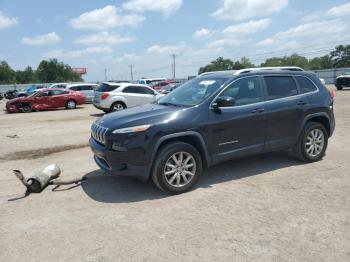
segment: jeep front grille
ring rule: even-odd
[[[106,128],[96,123],[93,123],[91,129],[91,135],[95,140],[104,145],[105,145],[105,137],[106,133],[108,130],[108,128]]]

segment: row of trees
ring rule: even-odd
[[[350,45],[340,45],[335,48],[335,50],[326,55],[309,59],[303,56],[297,54],[293,54],[289,56],[268,58],[262,63],[258,66],[264,67],[283,66],[297,66],[303,68],[307,70],[315,70],[335,68],[350,67]],[[207,65],[199,69],[199,74],[206,72],[212,71],[229,70],[237,70],[247,68],[256,67],[248,58],[244,57],[237,61],[233,61],[229,59],[225,59],[222,57],[220,57],[215,60],[211,62]]]
[[[6,61],[0,61],[0,84],[17,84],[40,83],[63,82],[73,82],[82,81],[81,76],[72,71],[72,68],[68,65],[58,61],[57,59],[53,59],[49,60],[45,60],[41,61],[37,69],[33,70],[30,66],[26,67],[23,71],[19,70],[16,71],[11,68]]]

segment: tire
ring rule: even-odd
[[[68,100],[66,103],[66,109],[76,109],[76,105],[77,105],[75,101],[73,100]]]
[[[122,102],[114,102],[111,106],[109,112],[113,112],[122,110],[126,109],[126,105]]]
[[[296,157],[300,160],[306,162],[315,162],[320,160],[324,157],[328,144],[328,134],[326,128],[321,124],[317,122],[308,122],[305,126],[301,134],[298,142],[295,147],[294,152]]]
[[[197,182],[202,172],[202,160],[200,155],[196,148],[189,144],[182,142],[171,142],[160,149],[157,154],[152,174],[152,180],[159,189],[167,193],[174,194],[178,194],[186,192],[191,189],[193,185]],[[182,155],[182,165],[174,161],[174,156],[179,162],[181,159],[181,153]]]
[[[343,89],[343,87],[342,86],[338,86],[336,87],[338,91],[344,90]]]
[[[32,107],[30,103],[26,104],[23,104],[21,107],[21,111],[24,113],[28,113],[32,112]]]

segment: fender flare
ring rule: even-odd
[[[327,120],[330,128],[331,126],[331,122],[329,117],[327,113],[323,112],[317,112],[319,113],[310,114],[305,117],[302,124],[301,128],[299,132],[299,136],[301,132],[307,122],[314,117],[325,117]],[[330,132],[332,131],[330,130],[329,130]]]
[[[211,160],[206,143],[205,143],[203,138],[201,134],[199,132],[193,131],[185,131],[183,132],[175,133],[163,136],[157,141],[154,147],[152,154],[151,161],[153,167],[153,165],[154,161],[159,148],[162,143],[168,140],[175,138],[186,137],[191,136],[195,136],[199,140],[202,151],[203,149],[204,156],[206,163],[207,166],[210,166],[211,162]]]

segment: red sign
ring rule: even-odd
[[[87,73],[87,69],[85,68],[72,68],[72,71],[78,74],[82,75]]]

